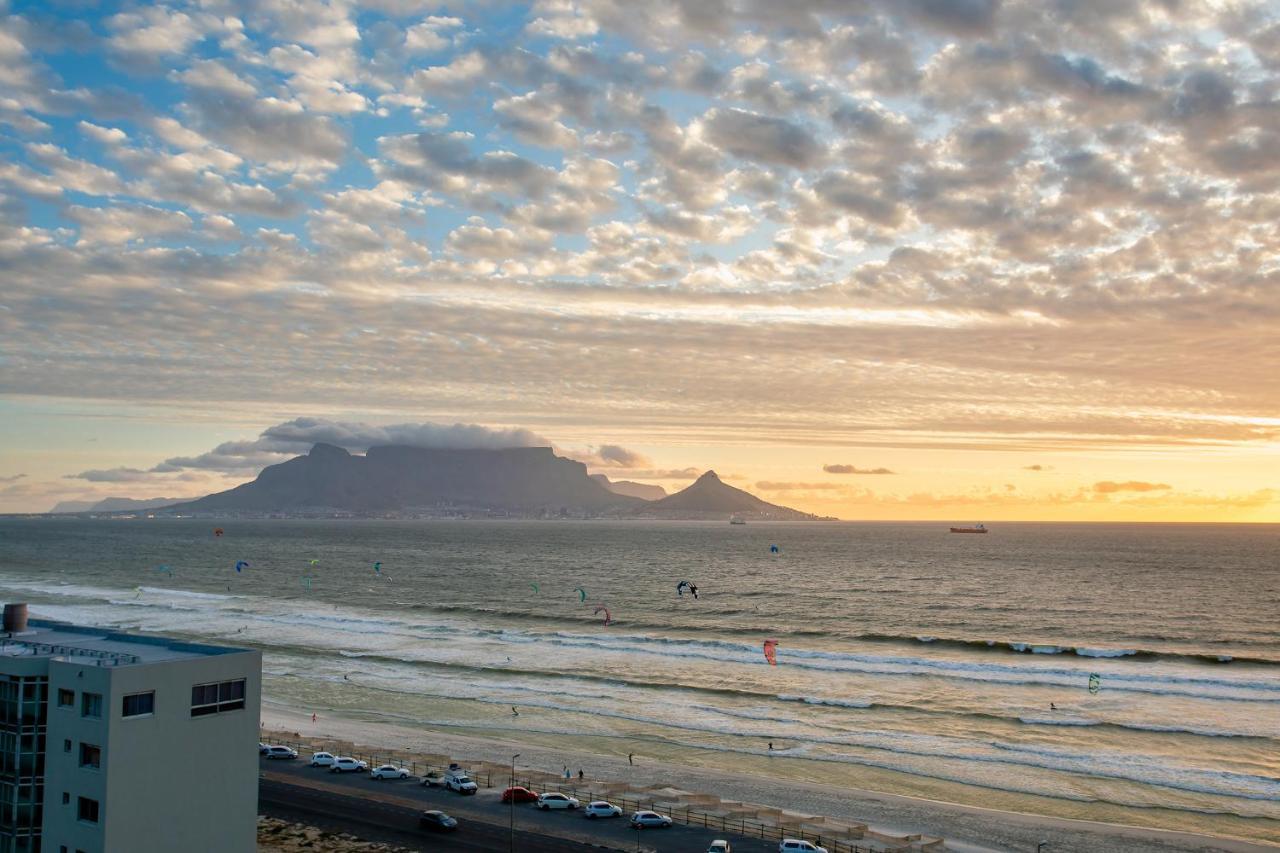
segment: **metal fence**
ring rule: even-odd
[[[745,836],[777,841],[787,838],[806,840],[828,849],[829,853],[881,853],[877,848],[854,844],[797,827],[789,827],[743,818],[714,814],[688,807],[662,810],[677,823]],[[513,784],[534,790],[559,792],[578,799],[584,803],[594,800],[605,800],[623,809],[624,813],[646,810],[657,811],[654,800],[633,797],[600,795],[589,789],[558,783],[542,784],[517,776]],[[433,771],[444,771],[448,765],[406,759],[394,753],[366,753],[355,751],[340,754],[368,762],[370,770],[385,763],[408,769],[413,776],[422,777]],[[477,784],[487,788],[498,786],[505,788],[511,777],[509,773],[486,770],[468,774]],[[272,744],[284,745],[298,750],[300,759],[309,759],[309,751],[318,751],[314,743],[275,739]]]

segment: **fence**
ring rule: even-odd
[[[797,827],[789,827],[743,818],[735,818],[685,807],[661,810],[677,823],[774,841],[790,838],[805,840],[826,848],[831,853],[881,853],[880,849],[854,844]],[[623,796],[600,796],[588,788],[583,789],[558,783],[542,784],[516,777],[513,784],[533,790],[554,791],[573,797],[584,803],[602,798],[628,812],[656,809],[654,800]],[[448,765],[403,758],[394,753],[366,753],[353,751],[341,753],[366,762],[371,769],[382,764],[391,764],[408,769],[412,775],[421,777],[433,771],[443,771]],[[487,788],[498,786],[506,788],[511,773],[487,770],[468,774],[477,784]],[[300,741],[273,739],[272,744],[285,745],[298,750],[300,758],[309,758],[305,751],[317,749],[314,743]]]

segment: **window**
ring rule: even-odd
[[[64,739],[64,752],[70,752],[72,747],[72,741],[69,739]]]
[[[154,712],[154,690],[123,696],[122,717],[128,717],[150,715]]]
[[[101,718],[102,714],[102,694],[84,692],[81,697],[81,717]]]
[[[194,685],[192,689],[192,701],[191,716],[195,717],[243,709],[245,705],[245,678],[223,682]]]
[[[69,804],[70,796],[69,792],[62,792],[62,797],[61,801],[63,805]]]
[[[101,762],[101,751],[99,747],[92,744],[80,743],[79,766],[85,768],[99,769]]]
[[[93,823],[98,823],[99,819],[99,803],[95,800],[83,797],[78,797],[78,811],[77,820]]]
[[[59,708],[69,708],[74,706],[75,694],[74,690],[60,688],[57,692],[57,704]]]

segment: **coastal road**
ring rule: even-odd
[[[263,778],[259,790],[259,810],[261,814],[307,825],[334,832],[346,832],[366,840],[391,844],[416,850],[483,851],[508,851],[513,844],[508,827],[470,821],[462,823],[457,834],[443,835],[424,832],[418,828],[419,809],[372,800],[357,794],[345,795]],[[556,853],[563,850],[572,853],[600,853],[599,847],[517,829],[514,840],[514,849],[536,853]]]
[[[377,815],[376,821],[382,820],[382,806],[395,807],[398,821],[411,817],[407,825],[416,832],[418,810],[440,809],[460,820],[457,836],[435,836],[430,839],[431,850],[508,850],[511,806],[500,803],[501,789],[482,789],[477,795],[465,797],[443,789],[422,787],[417,779],[374,781],[365,774],[333,774],[319,768],[311,768],[303,761],[260,761],[263,777],[260,789],[261,812],[283,818],[268,808],[297,807],[300,802],[323,813],[334,813],[320,794],[345,798],[355,814]],[[668,829],[632,830],[624,818],[589,821],[578,811],[542,812],[525,803],[515,807],[516,849],[521,851],[554,850],[639,850],[657,853],[704,853],[713,839],[727,838],[736,853],[776,853],[777,842],[677,824]],[[551,847],[531,847],[539,838],[551,843]],[[307,796],[297,793],[298,788],[316,793]],[[346,829],[360,835],[354,824]]]

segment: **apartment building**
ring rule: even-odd
[[[261,654],[253,650],[199,644],[26,618],[25,605],[5,605],[4,631],[0,635],[0,853],[169,853],[251,853],[256,849],[257,743],[261,679]]]

